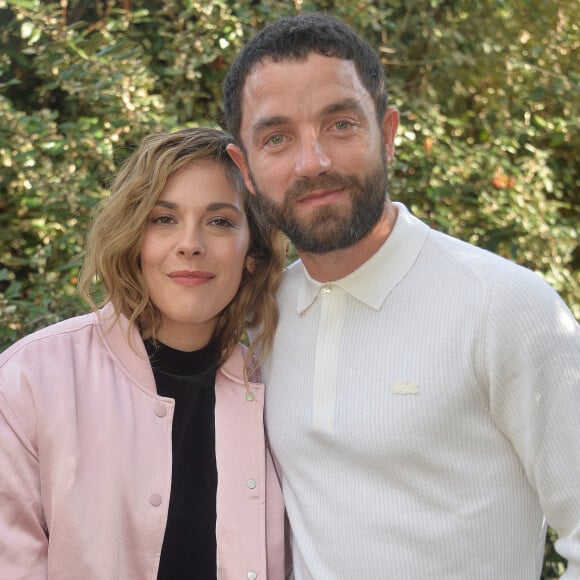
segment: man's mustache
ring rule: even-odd
[[[287,190],[285,199],[285,203],[291,203],[297,201],[302,198],[317,190],[352,189],[360,188],[360,182],[355,177],[342,175],[335,173],[330,173],[314,178],[308,178],[298,181]]]

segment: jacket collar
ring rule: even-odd
[[[110,354],[130,377],[141,387],[152,394],[157,395],[156,387],[153,373],[143,341],[135,325],[130,325],[128,319],[123,315],[117,315],[112,305],[109,303],[95,313],[99,322],[98,328],[104,343],[108,349]],[[126,343],[128,337],[130,344]]]
[[[110,354],[135,382],[152,394],[157,395],[156,387],[153,373],[143,341],[135,325],[130,325],[128,319],[123,315],[117,316],[112,304],[108,303],[96,313],[99,323],[99,331],[104,342],[108,349]],[[244,386],[243,369],[246,346],[240,345],[235,348],[233,352],[218,371],[223,374],[230,380]],[[259,382],[249,382],[254,386],[260,386]],[[130,347],[127,343],[128,336],[130,341]]]
[[[406,207],[401,203],[393,202],[397,209],[397,218],[393,229],[386,241],[374,255],[357,269],[342,279],[329,283],[321,283],[313,279],[302,264],[303,276],[297,295],[296,309],[298,314],[302,313],[312,305],[324,287],[337,286],[360,302],[375,310],[379,310],[390,293],[409,271],[416,260],[427,238],[429,230],[428,226],[410,214]]]
[[[244,386],[243,371],[247,349],[246,345],[239,345],[234,348],[234,350],[230,356],[224,363],[219,370],[225,376],[232,381]],[[262,385],[259,370],[252,376],[250,376],[249,383],[252,387],[258,387]]]

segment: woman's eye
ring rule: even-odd
[[[154,224],[165,225],[169,225],[175,223],[175,219],[171,216],[166,215],[162,215],[162,216],[153,217],[150,219],[150,223]]]
[[[208,222],[212,225],[223,228],[230,228],[234,227],[234,223],[230,220],[225,218],[220,217],[216,217],[212,219]]]

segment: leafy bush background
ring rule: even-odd
[[[378,49],[388,71],[392,101],[403,115],[396,160],[392,170],[391,196],[408,204],[415,214],[437,228],[498,253],[536,271],[558,290],[580,318],[580,289],[578,227],[580,216],[578,102],[580,74],[578,63],[580,4],[573,0],[355,0],[336,2],[145,0],[62,0],[58,4],[37,0],[0,0],[0,350],[30,331],[85,310],[76,295],[77,261],[93,205],[107,192],[107,184],[117,165],[147,132],[186,126],[219,124],[221,84],[225,71],[244,41],[267,21],[296,11],[327,10],[349,22]],[[544,578],[558,578],[564,567],[548,540]]]

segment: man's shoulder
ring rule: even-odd
[[[547,311],[553,312],[550,316],[554,316],[554,308],[560,317],[570,317],[571,313],[553,287],[538,273],[505,257],[432,229],[429,236],[430,254],[426,257],[432,268],[436,268],[440,279],[449,284],[465,283],[464,288],[473,290],[472,296],[479,296],[481,300],[490,301],[499,318],[507,320],[514,316],[526,317],[532,312]]]
[[[482,277],[489,281],[498,276],[502,277],[507,275],[527,279],[531,278],[541,280],[539,276],[527,268],[507,258],[486,249],[436,230],[431,229],[428,239],[433,250],[438,254],[440,259],[448,261],[450,265],[478,278]]]

